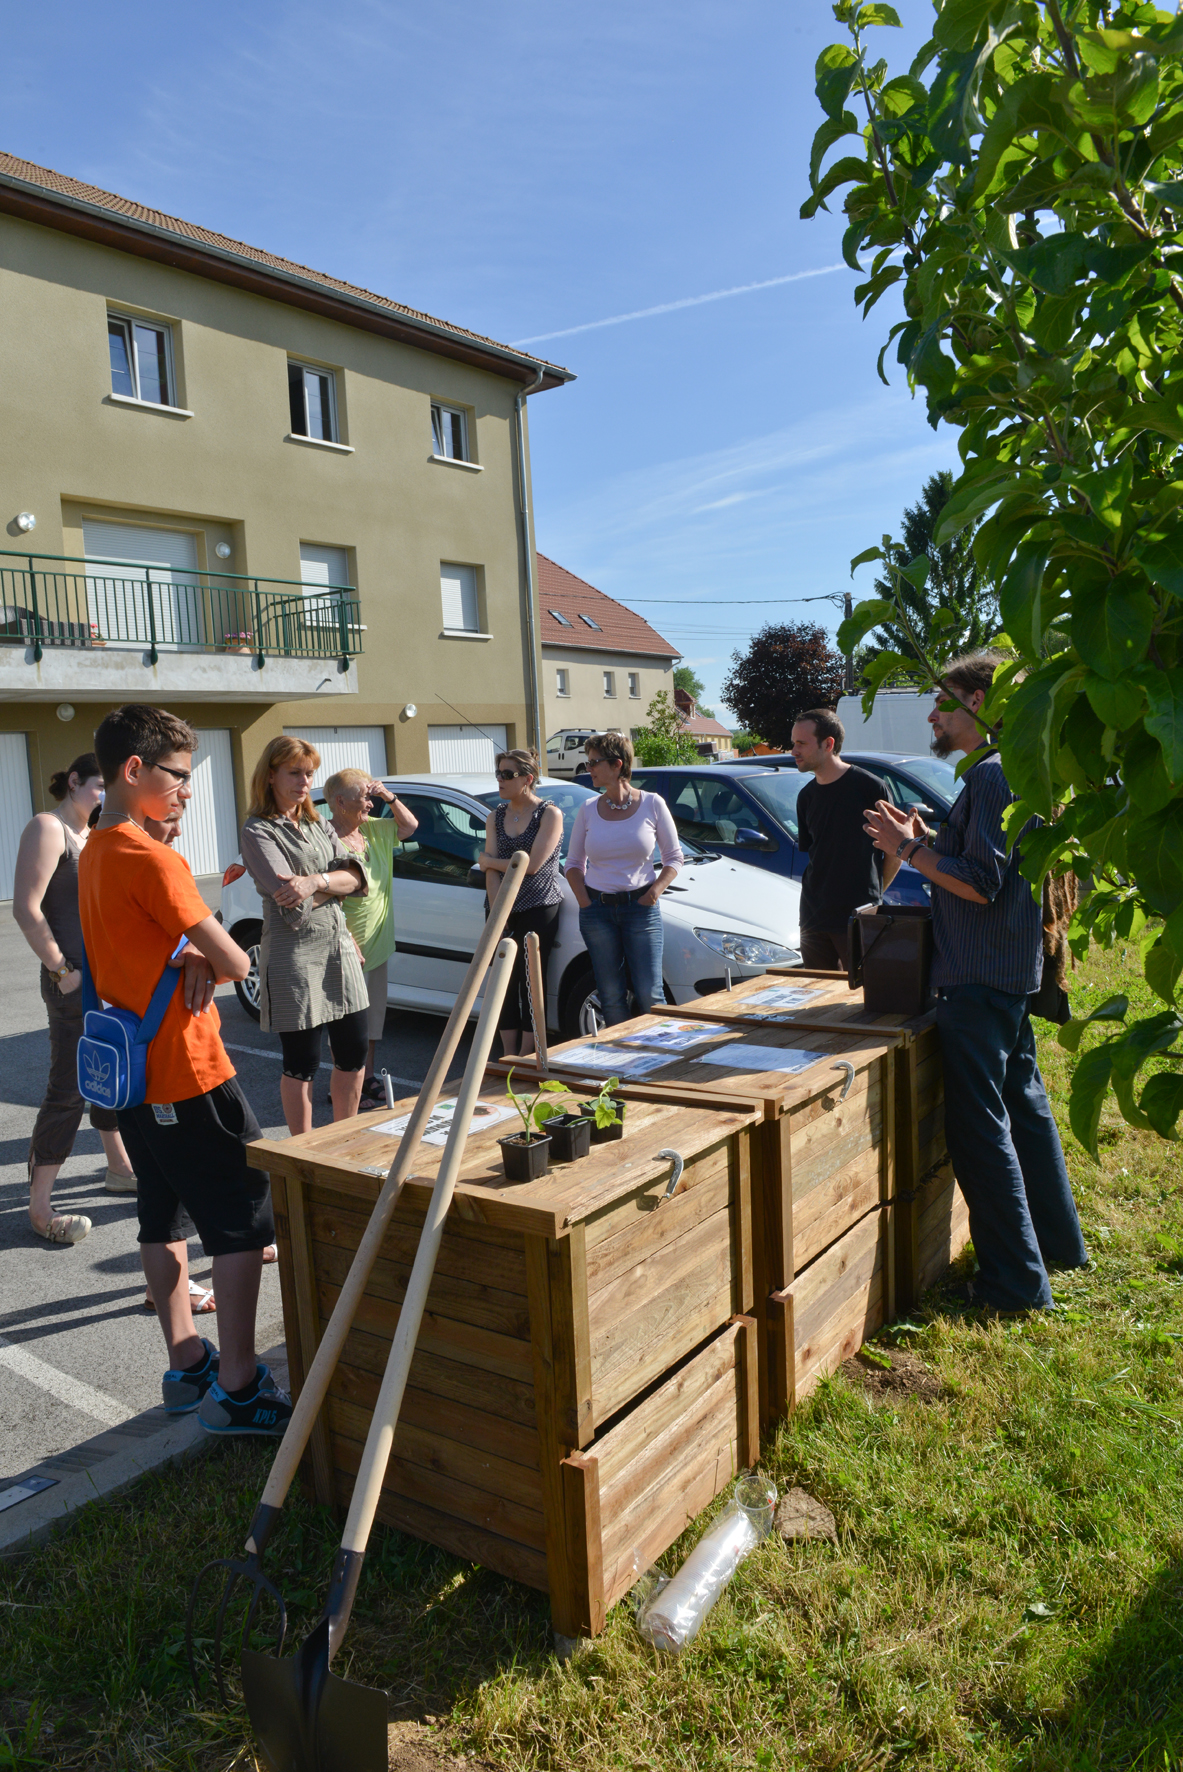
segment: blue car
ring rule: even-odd
[[[811,777],[798,771],[791,754],[742,762],[634,769],[633,780],[638,786],[661,795],[669,806],[680,835],[701,849],[737,859],[799,881],[809,857],[797,847],[796,797]],[[917,808],[930,826],[942,824],[961,787],[952,765],[934,757],[844,751],[844,758],[871,771],[885,781],[890,799],[903,808]],[[930,886],[914,868],[901,866],[885,896],[890,903],[928,904]]]

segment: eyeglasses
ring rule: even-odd
[[[496,770],[495,775],[496,779],[503,781],[507,781],[517,779],[525,772],[518,771]]]
[[[190,785],[193,774],[189,771],[180,771],[158,762],[153,766],[174,777],[180,785]]]

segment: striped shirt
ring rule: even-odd
[[[965,784],[935,842],[939,872],[969,884],[989,902],[978,905],[934,884],[931,895],[934,944],[933,989],[976,983],[1012,995],[1035,992],[1042,974],[1042,910],[1028,881],[1019,874],[1020,847],[1017,842],[1008,856],[1001,815],[1016,798],[1005,779],[998,753],[983,745],[978,760],[964,777]],[[1038,828],[1040,820],[1029,821],[1023,832]]]

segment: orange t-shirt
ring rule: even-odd
[[[98,996],[112,1004],[143,1017],[167,962],[183,933],[211,915],[197,889],[185,860],[130,822],[92,832],[79,858],[79,904],[87,959]],[[184,1005],[183,984],[178,987],[148,1052],[146,1102],[161,1104],[185,1100],[204,1094],[236,1074],[218,1034],[220,1021],[215,1007],[196,1017]]]

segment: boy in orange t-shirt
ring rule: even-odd
[[[136,1169],[140,1254],[172,1362],[163,1382],[164,1407],[174,1414],[198,1410],[202,1427],[211,1433],[283,1435],[292,1405],[255,1356],[255,1317],[264,1249],[274,1236],[268,1180],[246,1164],[246,1146],[261,1134],[220,1039],[216,1008],[190,1009],[178,988],[148,1051],[145,1102],[118,1112],[119,1127]],[[217,981],[246,977],[250,961],[205,906],[182,857],[148,835],[143,823],[174,819],[190,797],[191,760],[198,741],[191,727],[161,709],[131,704],[106,717],[94,736],[105,785],[104,812],[79,861],[79,901],[87,961],[99,997],[141,1017],[182,936],[207,960]],[[195,1331],[189,1300],[184,1213],[189,1213],[211,1258],[221,1333],[221,1353]]]

